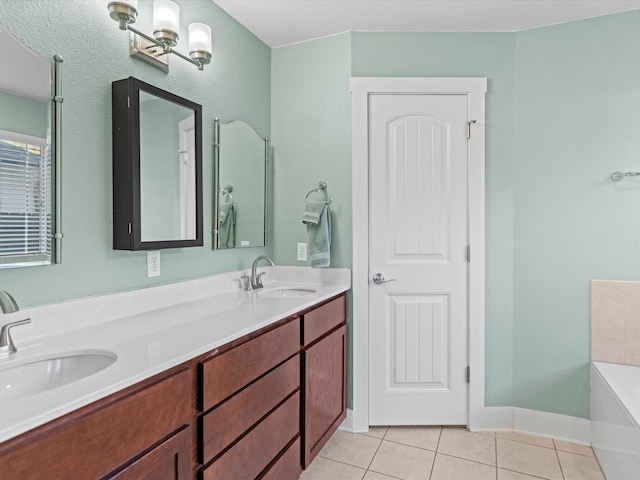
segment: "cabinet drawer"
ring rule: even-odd
[[[302,472],[300,457],[300,451],[301,445],[300,438],[297,438],[287,449],[285,452],[261,478],[260,480],[295,480],[299,478]]]
[[[300,396],[298,391],[275,411],[253,429],[235,445],[202,472],[202,480],[246,480],[255,479],[270,463],[291,440],[299,434],[299,416]]]
[[[112,480],[188,480],[191,476],[191,428],[185,428],[137,460],[125,469],[113,476],[108,477]]]
[[[303,315],[303,345],[308,345],[337,326],[346,321],[346,296],[344,295]]]
[[[191,371],[183,370],[142,390],[129,390],[98,402],[6,443],[0,454],[0,470],[2,478],[27,479],[99,478],[119,467],[190,422],[192,413],[191,394],[192,379]]]
[[[298,352],[300,348],[300,329],[299,322],[294,320],[209,360],[201,364],[201,376],[200,380],[201,390],[200,406],[202,411],[208,410],[239,390],[278,364]]]
[[[270,372],[207,414],[203,416],[201,434],[202,446],[200,459],[202,464],[206,464],[275,407],[300,386],[300,357],[297,355]]]

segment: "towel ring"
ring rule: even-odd
[[[332,196],[329,196],[327,192],[326,193],[327,183],[324,181],[319,181],[315,189],[310,190],[307,194],[305,198],[305,202],[308,200],[309,196],[313,193],[324,191],[327,198],[327,205],[330,205],[332,201]]]
[[[221,192],[220,195],[227,195],[232,202],[233,199],[231,192],[233,191],[233,187],[230,183],[229,185],[225,186]]]

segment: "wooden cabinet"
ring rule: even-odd
[[[304,314],[302,318],[303,334],[303,349],[302,353],[303,371],[303,381],[302,459],[303,467],[307,468],[313,459],[346,417],[346,297],[342,295],[336,299]]]
[[[3,478],[50,480],[78,478],[86,479],[103,478],[191,479],[191,434],[189,425],[192,417],[192,403],[191,399],[192,371],[180,368],[155,377],[80,409],[0,445],[0,470]],[[144,477],[135,473],[151,467],[155,475]]]
[[[197,478],[205,480],[296,480],[346,416],[346,297],[342,295],[324,304],[250,334],[8,441],[0,444],[0,476],[22,480],[49,479],[185,480]]]
[[[269,475],[272,469],[286,471],[290,476],[278,480],[297,479],[301,471],[299,452],[295,464],[290,463],[291,447],[300,437],[300,321],[294,318],[259,336],[251,338],[200,363],[199,370],[200,384],[199,461],[202,466],[199,477],[205,480],[250,480]]]

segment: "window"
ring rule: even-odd
[[[0,130],[0,268],[50,263],[51,247],[51,164],[48,144],[46,139]]]

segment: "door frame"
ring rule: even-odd
[[[352,403],[351,430],[358,432],[367,431],[369,426],[369,247],[369,202],[368,99],[370,94],[459,94],[468,96],[468,118],[475,122],[470,127],[468,146],[468,239],[471,248],[471,260],[468,265],[468,354],[471,377],[469,392],[468,428],[473,430],[476,425],[482,425],[485,411],[484,401],[485,359],[484,338],[485,256],[485,96],[487,89],[487,79],[476,77],[463,78],[379,77],[351,77],[350,90],[352,94],[352,222],[353,253],[352,267],[352,357],[353,399]]]

